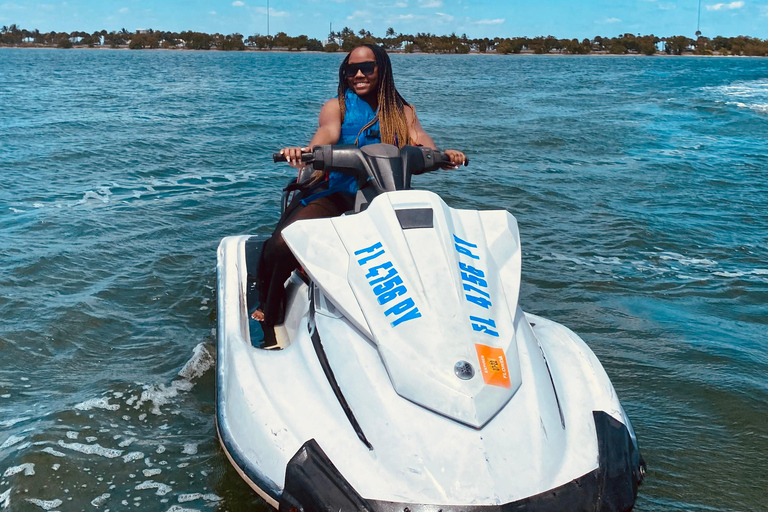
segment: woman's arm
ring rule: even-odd
[[[321,110],[319,118],[319,126],[312,138],[308,147],[303,148],[299,147],[286,147],[279,152],[285,156],[289,164],[296,166],[304,166],[301,162],[301,153],[309,150],[316,145],[335,144],[338,142],[341,132],[341,111],[337,99],[331,99],[326,102]]]
[[[409,136],[413,144],[428,147],[432,149],[438,149],[433,140],[424,130],[420,123],[413,107],[409,105],[404,108],[405,114],[409,129]],[[450,159],[453,165],[458,166],[462,164],[466,161],[465,155],[460,151],[449,149],[444,151]]]
[[[409,134],[412,144],[424,146],[433,149],[437,149],[437,147],[432,139],[424,130],[417,116],[413,107],[409,105],[404,107],[405,115],[409,130]]]

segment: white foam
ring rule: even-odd
[[[202,499],[206,501],[215,502],[221,501],[222,498],[212,493],[205,494],[197,493],[188,493],[186,494],[182,494],[178,496],[178,502],[181,503]]]
[[[725,104],[735,106],[739,108],[752,110],[759,113],[768,113],[768,80],[762,79],[748,81],[741,81],[729,85],[709,88],[704,88],[705,91],[709,91],[725,99]]]
[[[31,418],[29,417],[21,417],[19,418],[15,418],[13,419],[0,421],[0,427],[4,427],[8,428],[18,423],[29,420]]]
[[[184,446],[182,453],[184,454],[193,455],[197,453],[198,451],[198,445],[195,443],[185,443]]]
[[[617,257],[607,257],[595,256],[595,259],[599,262],[604,264],[615,265],[619,265],[623,262]]]
[[[78,410],[82,410],[82,411],[94,409],[95,408],[107,410],[116,411],[120,409],[120,406],[117,404],[110,404],[109,399],[105,397],[95,398],[87,400],[74,406]]]
[[[141,452],[131,452],[122,457],[125,463],[126,463],[134,461],[139,459],[143,459],[145,455]]]
[[[144,476],[148,478],[157,475],[161,473],[163,471],[159,468],[154,468],[152,469],[144,469],[142,472]]]
[[[156,385],[145,385],[140,398],[134,407],[137,409],[143,404],[149,402],[153,404],[150,410],[152,414],[158,415],[162,414],[160,407],[169,403],[171,399],[179,395],[179,393],[191,390],[194,385],[193,380],[201,376],[215,364],[215,359],[211,349],[204,343],[200,343],[193,350],[193,356],[178,373],[180,379],[174,381],[168,386],[161,383]]]
[[[712,274],[722,277],[726,277],[730,278],[737,277],[742,277],[746,275],[746,273],[744,272],[738,271],[734,272],[722,271],[717,271],[719,272],[715,272]]]
[[[204,343],[199,343],[193,350],[193,356],[178,373],[179,376],[187,380],[193,380],[199,378],[215,364],[215,357],[210,347]]]
[[[46,447],[41,451],[57,457],[63,457],[67,456],[65,454],[54,449],[50,447]]]
[[[163,496],[172,490],[171,486],[157,482],[148,480],[138,484],[135,488],[136,490],[157,489],[155,494],[159,496]]]
[[[105,493],[93,499],[90,503],[93,506],[97,508],[99,507],[106,502],[106,500],[111,496],[109,493]]]
[[[100,201],[105,204],[109,204],[110,198],[112,194],[109,187],[97,187],[95,191],[93,190],[89,190],[85,192],[83,197],[80,202],[82,204],[87,203],[89,199],[92,199]]]
[[[127,447],[131,445],[132,443],[136,441],[136,438],[131,437],[131,438],[126,439],[119,443],[119,446],[122,447]]]
[[[7,509],[10,505],[10,493],[12,489],[13,488],[9,488],[1,494],[0,495],[0,505],[3,509]]]
[[[22,472],[23,471],[24,476],[31,476],[35,475],[34,466],[36,465],[33,463],[25,463],[20,465],[7,468],[3,474],[3,478],[12,476]]]
[[[24,210],[18,209],[13,207],[9,207],[10,210],[15,213],[23,213],[26,211]]]
[[[86,445],[79,443],[66,443],[61,440],[58,442],[59,446],[86,454],[93,454],[109,458],[115,458],[121,456],[123,452],[122,450],[111,449],[102,447],[98,444]]]
[[[78,438],[79,434],[78,432],[73,431],[70,431],[66,432],[66,437],[73,440]]]
[[[26,499],[26,501],[36,505],[46,511],[54,509],[58,507],[63,503],[61,499],[56,499],[48,501],[32,498]]]
[[[178,505],[173,505],[165,512],[201,512],[197,509],[190,509],[182,507]]]
[[[4,441],[2,445],[0,445],[0,449],[4,449],[12,446],[20,442],[25,439],[26,436],[20,436],[12,435],[8,438],[7,438],[5,442]]]
[[[554,260],[559,261],[566,261],[571,262],[578,265],[593,267],[595,265],[582,258],[568,256],[556,253],[551,253]],[[544,260],[549,259],[545,257]]]
[[[670,260],[675,261],[683,265],[687,266],[696,265],[711,266],[716,264],[717,262],[709,259],[703,258],[690,258],[680,254],[672,252],[664,252],[659,255],[659,259],[668,261]]]

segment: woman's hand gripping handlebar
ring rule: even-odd
[[[299,168],[303,167],[308,163],[312,163],[315,154],[307,147],[302,148],[298,147],[283,148],[279,153],[273,153],[273,162],[288,162],[291,166]]]

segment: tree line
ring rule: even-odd
[[[640,54],[651,55],[661,52],[673,54],[768,56],[768,41],[747,36],[710,38],[699,35],[694,39],[681,35],[662,37],[626,33],[615,37],[596,36],[591,39],[561,39],[551,36],[500,38],[469,38],[464,34],[437,35],[429,33],[402,34],[389,27],[383,37],[377,37],[363,28],[356,32],[347,27],[337,32],[331,32],[325,42],[304,35],[290,36],[284,32],[272,35],[212,34],[191,31],[171,32],[152,29],[130,32],[125,29],[109,32],[103,30],[90,33],[82,31],[64,32],[44,32],[22,29],[15,24],[0,28],[0,46],[35,46],[65,48],[80,47],[100,47],[142,49],[164,48],[169,49],[182,48],[196,50],[242,51],[247,49],[346,52],[361,44],[378,44],[390,51],[457,54],[494,52],[504,54],[530,53],[541,54],[557,53],[570,54],[608,53],[613,54]]]

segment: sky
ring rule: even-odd
[[[625,33],[654,34],[658,36],[685,35],[693,37],[698,26],[707,37],[746,35],[768,40],[768,0],[585,0],[575,1],[551,0],[195,0],[0,0],[0,26],[14,24],[28,30],[67,32],[78,31],[154,29],[179,32],[189,30],[211,33],[254,35],[267,33],[267,5],[269,5],[269,33],[285,32],[292,36],[304,34],[321,40],[326,38],[331,26],[335,32],[347,27],[356,31],[365,28],[381,38],[390,26],[398,33],[466,34],[469,38],[553,35],[558,38],[592,38],[597,35],[612,37]]]

